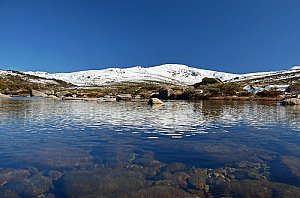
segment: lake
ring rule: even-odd
[[[143,197],[295,197],[300,196],[300,106],[281,106],[273,102],[201,101],[196,102],[178,101],[168,101],[160,106],[149,106],[144,102],[98,102],[68,101],[36,98],[17,97],[10,99],[0,99],[0,197]]]

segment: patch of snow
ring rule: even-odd
[[[279,91],[285,92],[289,86],[290,85],[269,85],[265,87],[258,87],[250,85],[246,85],[243,89],[244,90],[251,93],[255,93],[265,91],[270,91],[272,89]]]
[[[300,70],[300,66],[296,65],[297,66],[293,66],[292,68],[289,69],[292,70]]]
[[[58,83],[56,81],[47,79],[28,79],[28,81],[33,83],[48,84],[54,84],[58,85]]]
[[[242,89],[250,93],[255,93],[260,92],[264,90],[264,88],[254,86],[250,85],[247,85]]]
[[[269,85],[264,88],[264,89],[268,91],[272,89],[279,91],[285,92],[289,86],[290,85]]]

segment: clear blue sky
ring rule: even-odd
[[[238,73],[287,69],[293,65],[300,64],[300,0],[294,0],[68,0],[0,0],[0,69],[12,69],[24,71],[32,70],[37,71],[60,72],[93,69],[100,69],[110,67],[128,67],[137,65],[152,66],[167,63],[180,63],[200,68]]]

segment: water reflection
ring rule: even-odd
[[[0,100],[0,153],[1,157],[0,166],[0,193],[13,189],[5,184],[14,181],[7,176],[17,174],[19,179],[33,182],[32,177],[38,180],[46,181],[48,188],[40,193],[53,194],[60,196],[70,196],[75,195],[72,189],[80,188],[72,181],[79,178],[90,177],[95,173],[104,175],[113,186],[121,188],[118,182],[112,179],[117,174],[126,177],[136,175],[140,179],[132,181],[139,191],[144,188],[144,193],[150,193],[146,189],[152,192],[153,188],[160,192],[170,192],[185,196],[195,195],[200,196],[210,193],[214,196],[221,189],[227,188],[236,193],[236,187],[241,184],[229,183],[236,186],[218,185],[225,181],[252,179],[242,185],[262,185],[251,181],[274,181],[291,185],[300,186],[299,166],[300,152],[299,142],[300,138],[300,110],[296,107],[286,107],[270,103],[219,101],[201,101],[197,102],[175,101],[169,101],[160,106],[151,107],[141,102],[127,102],[105,103],[74,101],[64,101],[48,99],[16,98],[9,100]],[[92,186],[94,180],[101,179],[97,177],[85,182],[97,195],[103,187],[99,188]],[[48,180],[55,186],[56,177],[58,184],[66,188],[55,188],[49,191]],[[23,197],[31,196],[30,192],[19,192],[17,188],[12,190]],[[173,189],[166,189],[163,181],[174,188],[184,190],[179,192]],[[200,178],[203,185],[197,187],[197,182],[189,178]],[[287,170],[288,177],[283,176],[282,168]],[[49,176],[49,170],[56,171]],[[153,186],[149,185],[149,181],[154,182]],[[183,182],[177,178],[186,178]],[[209,192],[207,185],[212,188]]]

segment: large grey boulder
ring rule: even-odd
[[[130,94],[120,94],[116,96],[116,100],[118,101],[122,100],[127,101],[131,101],[132,99],[132,95]]]
[[[163,104],[163,103],[160,99],[156,98],[152,98],[148,101],[148,105],[154,105],[159,104]]]
[[[36,97],[48,97],[48,95],[44,92],[32,89],[30,91],[30,95]]]
[[[298,98],[292,98],[284,100],[281,102],[281,104],[286,105],[300,105],[300,99]]]
[[[11,98],[11,96],[3,94],[0,93],[0,98]]]

